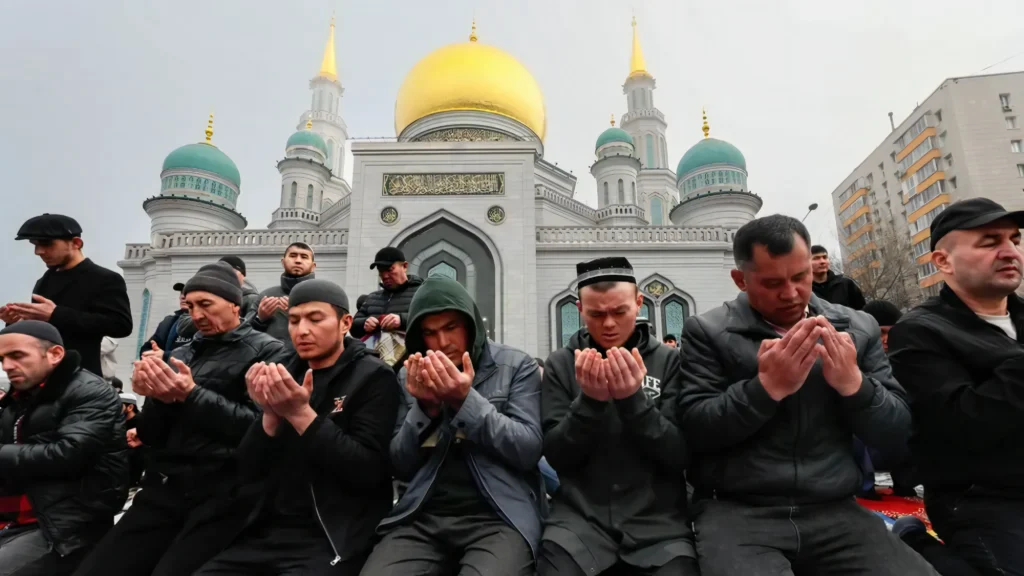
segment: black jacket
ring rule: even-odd
[[[821,283],[813,282],[812,289],[816,296],[829,302],[857,310],[861,310],[866,303],[865,299],[859,287],[854,280],[840,274],[836,274],[830,270],[825,281]]]
[[[196,477],[219,474],[230,476],[235,474],[234,460],[236,448],[260,413],[258,408],[247,395],[245,373],[256,362],[279,362],[287,357],[282,343],[270,336],[255,331],[246,323],[229,332],[211,337],[199,335],[188,345],[177,349],[171,354],[190,367],[196,386],[183,403],[166,404],[155,398],[146,399],[137,431],[139,438],[149,447],[152,460],[148,470],[155,479],[158,474],[175,477]]]
[[[357,338],[361,338],[367,335],[364,328],[365,321],[371,317],[377,317],[387,314],[397,314],[401,321],[399,331],[407,331],[409,319],[408,315],[410,303],[418,288],[423,283],[423,279],[415,275],[409,275],[406,283],[391,290],[382,288],[368,295],[362,306],[354,315],[352,327],[350,333]]]
[[[315,273],[311,273],[304,276],[293,276],[286,274],[282,274],[278,286],[274,286],[259,293],[255,303],[255,307],[250,313],[250,317],[240,316],[243,322],[247,320],[258,331],[263,332],[283,342],[287,350],[292,350],[293,346],[288,330],[288,319],[286,310],[276,310],[271,317],[266,320],[260,320],[258,316],[258,306],[264,297],[279,297],[288,296],[294,286],[304,281],[315,278]],[[243,286],[243,307],[245,304],[245,294]]]
[[[907,314],[891,329],[889,337],[890,359],[896,376],[909,393],[914,420],[911,450],[926,492],[945,489],[962,490],[974,484],[1024,493],[1024,300],[1014,295],[1009,295],[1008,306],[1018,337],[1016,343],[1002,330],[978,317],[949,287],[944,287],[938,296],[930,299]]]
[[[80,368],[78,352],[69,351],[42,387],[26,394],[21,401],[14,392],[0,400],[0,482],[6,492],[27,494],[44,536],[62,556],[98,541],[113,525],[114,516],[120,511],[128,495],[128,470],[126,437],[120,399],[116,390],[98,376]]]
[[[271,504],[276,493],[283,491],[303,496],[311,512],[309,520],[325,533],[340,560],[346,560],[368,551],[373,543],[376,525],[390,512],[393,501],[390,469],[389,446],[399,406],[399,390],[394,371],[371,353],[357,340],[347,337],[344,351],[334,366],[314,371],[313,393],[310,402],[318,416],[301,437],[287,422],[282,422],[275,437],[267,437],[260,419],[253,423],[239,448],[239,457],[244,474],[257,479],[270,478],[267,495]],[[294,356],[288,363],[290,372],[298,384],[303,381],[308,364]]]
[[[241,285],[243,294],[242,300],[242,304],[240,308],[240,321],[250,321],[256,315],[261,297],[260,293],[253,284],[246,279]]]
[[[854,434],[866,444],[898,459],[904,456],[911,423],[904,392],[893,376],[880,341],[880,328],[871,316],[811,296],[810,313],[826,317],[837,330],[851,334],[864,380],[858,393],[844,398],[826,383],[819,358],[800,390],[778,403],[770,397],[759,380],[757,355],[761,340],[780,337],[750,306],[745,293],[704,315],[687,318],[684,327],[680,421],[693,453],[688,478],[695,487],[695,499],[712,495],[760,505],[794,505],[834,501],[858,493],[862,477],[850,444]]]
[[[179,334],[177,329],[180,321],[183,317],[187,317],[187,310],[180,309],[163,318],[153,334],[141,347],[139,353],[140,359],[145,351],[152,350],[152,344],[155,343],[158,347],[164,351],[164,360],[167,361],[172,351],[181,346],[187,344],[191,341],[191,337],[184,337]],[[168,340],[172,333],[176,336],[173,340]]]
[[[132,334],[132,317],[125,282],[121,275],[97,265],[87,258],[73,268],[65,270],[48,269],[36,283],[32,292],[51,300],[57,305],[49,321],[61,334],[66,349],[78,351],[81,356],[81,367],[102,376],[100,354],[102,337],[123,338]]]
[[[601,402],[583,395],[576,382],[574,350],[599,349],[584,328],[570,339],[569,345],[552,353],[545,363],[542,393],[544,453],[549,464],[557,471],[560,483],[543,537],[570,551],[584,572],[592,573],[604,567],[593,565],[592,555],[573,543],[580,542],[586,547],[599,547],[613,534],[621,534],[621,558],[634,566],[662,565],[676,556],[695,557],[690,526],[685,516],[686,492],[684,469],[687,463],[687,446],[674,420],[681,378],[679,353],[652,338],[648,322],[640,322],[626,348],[639,348],[649,375],[641,389],[627,399]]]

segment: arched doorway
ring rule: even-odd
[[[442,217],[413,232],[398,243],[410,264],[408,272],[424,278],[439,276],[451,278],[461,283],[474,299],[487,326],[488,337],[500,342],[500,316],[495,312],[499,295],[497,291],[497,267],[494,256],[486,243],[472,231],[446,218]]]

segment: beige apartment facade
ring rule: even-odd
[[[881,243],[908,238],[917,268],[918,283],[925,295],[936,294],[940,286],[940,277],[930,260],[930,223],[950,202],[973,197],[988,197],[1011,209],[1024,209],[1024,71],[946,79],[832,192],[837,229],[846,272],[855,279],[879,266]]]

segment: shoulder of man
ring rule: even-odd
[[[701,331],[707,336],[709,340],[714,338],[725,330],[731,318],[735,312],[733,308],[737,305],[735,300],[726,302],[720,306],[698,315],[693,315],[687,318],[684,323],[684,335],[693,330],[694,326],[698,326]]]
[[[490,348],[491,357],[495,364],[517,367],[527,360],[532,361],[532,357],[520,350],[504,344],[488,341],[486,345]]]
[[[108,402],[112,405],[120,406],[120,396],[116,389],[101,377],[85,369],[80,368],[69,378],[62,395],[73,402],[100,401]]]

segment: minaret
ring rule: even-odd
[[[647,70],[637,31],[637,24],[635,16],[632,21],[632,48],[629,73],[623,87],[623,92],[627,97],[627,112],[622,118],[621,127],[632,135],[634,140],[637,157],[640,161],[643,169],[670,169],[665,134],[667,126],[662,112],[655,107],[653,100],[653,92],[656,87],[655,79]]]
[[[329,34],[319,71],[309,82],[311,94],[311,108],[302,113],[295,130],[302,130],[311,116],[313,130],[323,138],[328,148],[328,166],[332,172],[332,179],[337,185],[346,189],[349,187],[341,180],[344,164],[345,144],[348,138],[347,127],[341,115],[341,100],[344,90],[338,78],[335,48],[335,23],[332,15]]]

